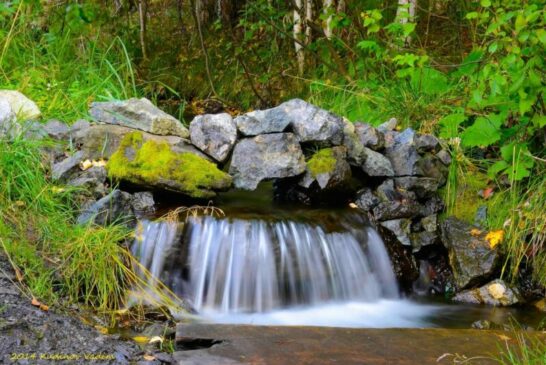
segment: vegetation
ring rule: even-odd
[[[330,148],[326,148],[320,150],[312,155],[310,159],[307,162],[307,167],[314,178],[321,174],[331,172],[335,168],[336,160],[333,154],[333,150]]]
[[[219,188],[231,186],[231,177],[217,168],[215,164],[191,153],[175,153],[167,143],[161,143],[150,140],[143,141],[142,133],[133,132],[126,135],[123,139],[118,150],[112,155],[107,165],[109,176],[113,178],[153,186],[159,181],[171,181],[170,188],[197,198],[208,198],[215,195],[209,190],[214,187]],[[129,149],[135,158],[127,158]]]

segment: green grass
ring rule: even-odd
[[[542,365],[546,364],[546,343],[539,338],[528,336],[523,331],[517,331],[514,342],[505,341],[505,346],[499,349],[499,354],[495,359],[499,365]]]

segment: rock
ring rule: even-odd
[[[432,215],[442,211],[445,209],[445,204],[441,198],[437,195],[434,195],[425,201],[422,207],[421,215],[426,216]]]
[[[10,104],[9,104],[8,100],[0,98],[0,138],[6,136],[11,137],[15,135],[20,132],[20,127],[16,121],[16,116],[12,109]]]
[[[394,131],[385,131],[381,133],[384,135],[385,144],[385,148],[390,148],[395,145],[395,140],[398,135],[400,135],[400,132]]]
[[[441,229],[442,242],[448,250],[450,264],[452,268],[456,285],[460,289],[464,289],[472,286],[481,284],[490,278],[494,273],[500,258],[500,254],[496,249],[492,249],[485,237],[485,233],[480,231],[468,224],[453,217],[450,217],[443,222]]]
[[[437,230],[437,216],[436,214],[432,214],[421,219],[421,224],[423,228],[426,232],[436,232]]]
[[[474,224],[477,226],[482,227],[486,227],[487,223],[487,206],[485,205],[480,205],[477,210],[474,219]]]
[[[487,320],[477,320],[471,324],[471,328],[483,330],[487,330],[491,329],[491,322]]]
[[[254,190],[263,179],[283,178],[300,175],[305,172],[306,166],[304,157],[300,146],[294,134],[290,133],[275,133],[262,135],[252,138],[246,138],[239,141],[235,146],[232,156],[231,165],[228,171],[233,177],[235,187],[247,190]]]
[[[218,169],[216,165],[192,153],[186,152],[179,153],[167,143],[158,142],[152,139],[146,140],[142,132],[133,132],[124,136],[117,151],[112,155],[106,166],[110,177],[119,181],[124,181],[147,188],[160,189],[181,193],[194,198],[210,198],[215,196],[217,191],[226,191],[231,185],[232,180],[229,175]]]
[[[135,98],[122,101],[100,102],[95,102],[91,104],[89,114],[97,121],[108,124],[119,125],[158,135],[171,135],[186,138],[189,136],[189,131],[177,119],[162,111],[151,103],[148,99],[144,98],[139,99]]]
[[[364,147],[362,152],[363,158],[362,168],[364,172],[370,176],[394,176],[394,171],[391,163],[387,157],[366,147]]]
[[[75,122],[70,128],[69,134],[70,144],[76,148],[80,148],[83,139],[86,135],[91,127],[91,124],[87,120],[81,119]]]
[[[277,107],[265,110],[256,110],[240,116],[236,117],[234,121],[240,133],[246,136],[254,136],[262,134],[277,133],[284,132],[287,128],[291,120],[288,117],[283,109]]]
[[[52,178],[55,180],[66,180],[75,172],[78,167],[80,162],[83,160],[84,154],[82,151],[78,151],[60,162],[56,163],[52,166]]]
[[[398,201],[382,202],[373,208],[373,214],[376,220],[381,221],[397,219],[404,218],[412,218],[420,215],[422,210],[422,206],[418,203],[412,200],[405,200],[403,201]]]
[[[541,298],[543,299],[538,300],[534,302],[533,301],[533,306],[540,311],[545,312],[546,312],[546,298]]]
[[[497,279],[479,288],[462,291],[454,296],[452,301],[476,304],[484,304],[496,306],[510,306],[519,303],[519,293],[517,289],[509,286],[502,279]]]
[[[67,183],[68,185],[85,189],[83,192],[84,193],[91,196],[96,199],[101,197],[107,194],[107,190],[105,184],[107,177],[107,172],[105,166],[94,166],[82,172],[76,175],[77,176],[70,179]]]
[[[48,136],[53,139],[59,140],[63,140],[67,138],[69,134],[70,130],[70,128],[65,124],[58,120],[49,120],[44,126],[44,129]]]
[[[398,123],[396,118],[392,118],[378,126],[377,129],[379,132],[384,133],[390,131],[394,131],[396,128]]]
[[[448,169],[440,160],[440,159],[431,153],[427,153],[418,160],[415,170],[417,174],[427,177],[432,178],[437,181],[439,186],[443,186],[447,181]]]
[[[420,153],[429,152],[433,151],[434,152],[438,151],[440,148],[440,143],[438,139],[434,136],[429,134],[424,134],[426,135],[418,135],[415,140],[415,144],[418,152]]]
[[[155,210],[155,203],[154,198],[152,192],[144,191],[146,192],[137,192],[133,194],[131,204],[134,211],[138,215],[152,214]]]
[[[381,225],[377,225],[376,229],[377,229],[384,242],[392,263],[392,266],[398,281],[401,285],[402,289],[406,290],[410,290],[414,281],[419,277],[419,271],[416,263],[411,251],[411,247],[403,245],[401,243],[392,231]]]
[[[398,177],[394,179],[396,187],[399,189],[407,190],[415,192],[418,198],[422,198],[429,197],[438,190],[439,185],[438,181],[432,178],[424,177],[419,177],[408,176],[404,177]]]
[[[306,162],[306,172],[299,183],[299,185],[309,189],[312,183],[316,182],[322,191],[338,187],[346,183],[351,177],[351,170],[349,165],[346,161],[347,148],[340,146],[330,148],[326,148],[318,151]]]
[[[39,119],[41,117],[41,113],[39,109],[35,103],[29,99],[24,95],[18,91],[12,90],[0,90],[0,100],[4,100],[8,102],[10,106],[12,111],[16,116],[17,120],[22,121]]]
[[[119,147],[123,138],[128,134],[136,132],[130,128],[113,125],[92,125],[88,128],[84,128],[72,134],[74,138],[73,142],[75,146],[80,146],[82,151],[84,151],[85,158],[90,159],[109,158]],[[160,144],[167,144],[175,152],[181,153],[188,152],[209,160],[209,157],[193,146],[188,140],[175,136],[160,136],[143,132],[141,134],[145,142],[149,141],[153,141]]]
[[[413,248],[413,253],[418,252],[424,247],[435,245],[439,242],[439,238],[437,232],[423,231],[424,232],[411,233],[410,237],[411,245]]]
[[[393,233],[396,237],[400,243],[406,246],[411,246],[412,244],[409,236],[411,228],[411,220],[407,219],[397,219],[393,220],[383,221],[379,224],[384,227]]]
[[[445,166],[449,166],[451,163],[451,156],[449,152],[445,150],[440,150],[436,155],[436,156]]]
[[[237,128],[231,116],[225,112],[221,114],[209,114],[196,116],[190,124],[190,134],[191,142],[198,148],[219,162],[223,162],[227,158],[233,147],[237,139]]]
[[[113,222],[124,222],[126,223],[132,221],[134,217],[131,207],[131,196],[130,194],[116,189],[106,196],[86,207],[77,218],[77,224],[83,225],[91,223],[99,225],[105,225],[110,224]]]
[[[365,211],[370,211],[380,203],[379,198],[374,194],[370,188],[366,187],[357,192],[356,197],[357,197],[355,202],[357,206],[361,209]]]
[[[344,127],[343,132],[343,140],[342,144],[347,148],[347,159],[349,163],[355,166],[361,166],[362,162],[364,145],[361,143],[360,139],[356,133],[355,129],[355,125],[348,120],[343,118],[343,123]]]
[[[358,138],[362,145],[375,151],[382,149],[384,147],[385,143],[384,135],[371,125],[363,123],[355,123],[355,132]]]
[[[386,155],[391,162],[396,176],[411,176],[422,175],[417,164],[419,162],[420,158],[415,145],[415,133],[410,127],[394,137],[394,143],[386,148]]]

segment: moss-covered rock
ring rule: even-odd
[[[219,170],[215,164],[191,153],[175,153],[168,144],[149,140],[145,142],[141,132],[135,132],[125,135],[118,149],[111,157],[107,165],[108,173],[111,178],[124,181],[143,186],[179,192],[195,198],[209,198],[214,196],[216,191],[226,190],[231,186],[232,180],[231,176]]]
[[[333,172],[336,166],[336,159],[332,148],[326,148],[320,150],[313,155],[307,162],[307,169],[315,179],[319,175]]]

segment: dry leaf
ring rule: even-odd
[[[17,268],[15,268],[15,272],[16,278],[19,282],[22,282],[24,278],[24,276],[21,271]]]
[[[20,207],[25,206],[25,202],[18,200],[16,202],[15,200],[15,205]]]
[[[109,333],[108,328],[98,325],[93,326],[102,334],[106,334],[105,335]]]
[[[147,361],[152,361],[156,359],[153,355],[151,355],[145,354],[144,356],[143,354],[143,359]]]
[[[470,233],[471,235],[476,237],[477,236],[481,235],[482,231],[481,233],[481,230],[474,228],[470,231]]]
[[[349,207],[354,209],[359,207],[354,203],[350,202],[352,203],[349,203]]]
[[[143,344],[147,343],[149,342],[149,338],[145,336],[135,336],[137,337],[133,337],[133,340],[138,343]]]
[[[35,298],[33,296],[31,303],[33,306],[37,307],[42,310],[44,311],[48,311],[50,307],[42,303]]]
[[[84,171],[92,167],[93,166],[93,162],[92,164],[91,160],[87,159],[87,160],[81,162],[80,165],[80,169]]]
[[[500,339],[504,341],[508,341],[512,339],[511,338],[505,335],[501,334],[497,334],[497,335]]]
[[[495,248],[498,244],[502,242],[504,238],[504,230],[495,230],[497,231],[492,231],[487,234],[485,238],[489,243],[491,249]]]
[[[31,303],[34,306],[39,307],[41,303],[35,298],[33,296]]]
[[[151,338],[149,342],[150,344],[158,342],[163,343],[164,339],[162,337],[158,336],[155,336]]]

